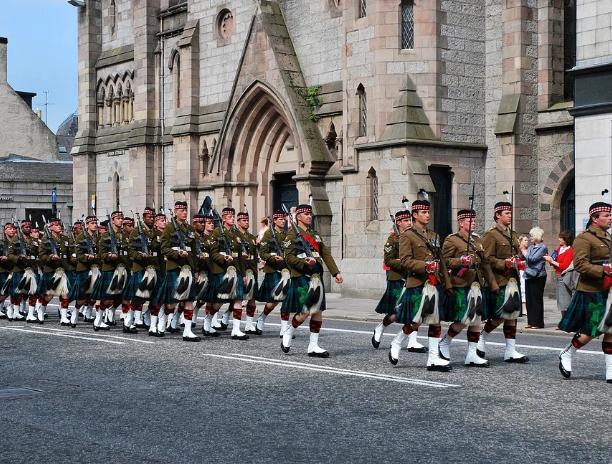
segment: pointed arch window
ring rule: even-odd
[[[367,103],[366,92],[364,87],[361,83],[357,89],[359,118],[358,131],[358,137],[363,137],[367,135]]]
[[[414,49],[414,0],[402,0],[401,5],[401,49]]]
[[[97,126],[101,128],[104,124],[104,116],[105,94],[105,90],[103,85],[101,84],[97,94]]]
[[[116,210],[120,210],[120,187],[119,176],[117,172],[115,172],[113,176],[113,199],[114,209]]]
[[[172,51],[169,67],[172,73],[174,90],[173,88],[174,104],[174,108],[180,108],[181,102],[181,87],[180,89],[181,81],[180,56],[180,52],[176,49]]]
[[[376,171],[372,166],[368,172],[367,178],[368,200],[368,212],[367,217],[368,221],[373,221],[379,219],[378,194],[378,180]]]
[[[358,0],[358,18],[363,18],[367,16],[367,0]]]
[[[108,16],[109,18],[109,24],[111,35],[115,36],[116,28],[116,5],[115,0],[110,0]]]

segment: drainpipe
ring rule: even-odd
[[[160,176],[161,190],[160,194],[161,202],[160,206],[165,208],[165,146],[163,142],[163,138],[165,131],[165,68],[164,64],[165,52],[165,42],[162,34],[164,18],[160,17],[160,37],[159,35],[161,55],[160,53],[160,93],[159,91],[160,99],[159,106],[160,110],[161,144],[161,169]]]

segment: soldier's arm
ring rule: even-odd
[[[406,271],[417,274],[425,275],[427,274],[426,269],[425,262],[421,260],[417,260],[413,258],[412,244],[409,230],[400,235],[400,261],[403,268]]]
[[[50,261],[50,255],[51,249],[50,244],[47,238],[45,236],[40,242],[39,255],[38,257],[40,261],[44,264],[48,264]]]
[[[485,255],[490,266],[493,271],[499,273],[503,273],[506,269],[505,260],[496,257],[496,240],[491,233],[486,233],[483,237],[483,247],[485,251]]]
[[[173,226],[169,223],[165,228],[161,236],[161,244],[160,246],[161,250],[161,254],[166,257],[175,261],[179,259],[179,251],[172,248],[172,243],[171,239],[172,235],[175,231]]]
[[[580,273],[592,278],[603,278],[603,264],[595,264],[591,263],[591,247],[588,240],[578,235],[574,242],[573,258],[574,268]]]
[[[11,264],[16,265],[20,260],[20,254],[17,252],[16,247],[17,242],[18,241],[14,240],[11,242],[9,242],[7,253],[7,259]]]
[[[481,268],[484,279],[485,279],[490,290],[495,291],[499,290],[499,286],[489,263],[485,255],[485,259],[481,263]]]
[[[390,236],[384,247],[384,264],[392,270],[399,273],[404,273],[404,268],[403,268],[397,253],[397,248]]]
[[[272,236],[270,230],[267,230],[264,234],[261,242],[259,252],[260,258],[266,262],[267,264],[271,265],[275,262],[275,258],[276,254],[274,246],[272,243]],[[271,253],[275,253],[274,255]]]
[[[454,240],[449,237],[444,241],[442,248],[442,254],[443,260],[448,269],[455,270],[461,269],[463,266],[460,258],[457,258],[458,250]]]
[[[213,232],[213,237],[211,241],[212,243],[210,249],[210,259],[216,264],[220,266],[225,267],[226,261],[225,255],[221,253],[221,239],[222,241],[221,234],[217,231],[218,229]]]
[[[331,274],[335,277],[340,272],[334,259],[331,252],[331,249],[327,246],[321,241],[320,244],[320,254],[324,262]]]
[[[295,234],[291,232],[286,238],[287,241],[290,241],[290,245],[285,248],[284,256],[285,260],[290,267],[295,269],[300,272],[304,272],[308,267],[304,258],[298,258],[297,255],[302,253],[301,247],[298,246],[298,242]]]
[[[140,234],[138,232],[135,228],[131,233],[128,240],[128,253],[129,259],[141,265],[146,265],[146,257],[143,256],[142,251],[142,246]]]

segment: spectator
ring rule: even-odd
[[[547,263],[553,267],[555,271],[556,289],[556,294],[557,306],[561,314],[562,320],[570,301],[573,293],[572,284],[574,275],[568,275],[575,272],[572,265],[573,257],[573,247],[572,249],[573,239],[572,234],[568,231],[563,231],[558,235],[559,246],[553,252],[551,256],[544,257]]]
[[[548,253],[547,247],[543,242],[544,231],[540,227],[535,227],[530,230],[529,234],[532,242],[528,249],[526,259],[525,280],[526,300],[528,324],[525,328],[535,329],[544,328],[544,304],[543,297],[546,280],[545,257]]]
[[[529,237],[526,235],[519,235],[519,251],[522,256],[519,257],[526,260],[527,256],[528,249],[529,243]],[[524,306],[526,302],[525,281],[525,275],[523,270],[519,271],[520,282],[520,286],[521,300]]]

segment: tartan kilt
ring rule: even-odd
[[[462,322],[465,316],[468,308],[467,304],[468,302],[467,297],[471,287],[453,287],[454,295],[446,297],[445,317],[444,321],[453,322]],[[485,318],[487,303],[487,298],[485,293],[481,291],[483,299],[482,302],[482,319]]]
[[[272,292],[281,280],[281,271],[274,271],[276,272],[265,273],[264,279],[261,285],[257,291],[255,297],[258,302],[269,303],[279,303],[272,297]]]
[[[160,306],[164,304],[165,280],[165,273],[160,270],[156,270],[157,276],[157,281],[154,291],[153,289],[152,295],[149,301],[150,304],[156,304]]]
[[[375,309],[376,312],[380,314],[390,315],[395,313],[395,309],[400,295],[405,283],[403,280],[387,280],[386,288],[385,292],[379,302]]]
[[[85,293],[87,289],[87,281],[89,274],[89,270],[82,271],[76,272],[78,289],[77,300],[86,300],[91,298],[91,295],[86,295]]]
[[[499,293],[496,295],[488,289],[483,290],[483,311],[482,320],[484,321],[488,319],[504,319],[503,313],[501,309],[503,305],[505,296],[506,286],[499,287]],[[522,307],[520,316],[524,316]],[[519,287],[519,298],[520,296],[520,285]]]
[[[412,324],[414,318],[418,313],[422,298],[423,286],[419,287],[411,288],[406,288],[402,295],[398,300],[395,308],[396,316],[396,322],[403,324]],[[448,309],[448,298],[447,298],[442,285],[437,285],[436,287],[438,291],[438,312],[440,321],[448,321],[450,316]]]
[[[178,267],[177,269],[166,272],[163,286],[163,290],[160,290],[161,301],[165,304],[176,304],[182,301],[193,301],[196,296],[196,291],[195,278],[192,271],[193,280],[188,297],[184,300],[178,300],[174,298],[174,294],[177,288],[179,275],[181,271]]]
[[[75,301],[79,298],[80,294],[80,289],[78,272],[74,271],[65,271],[67,276],[69,293],[68,296],[69,301]]]
[[[208,303],[229,303],[235,300],[228,300],[220,299],[218,295],[225,273],[220,273],[218,274],[209,274],[209,285],[205,297],[205,301]],[[242,300],[244,295],[244,288],[242,274],[241,272],[237,270],[237,287],[236,285],[237,300]]]
[[[144,275],[144,270],[132,272],[126,286],[125,290],[123,294],[123,299],[131,302],[134,300],[136,292]]]
[[[55,273],[55,270],[43,273],[38,290],[39,294],[45,296]],[[72,283],[69,276],[69,273],[65,271],[68,283],[68,288],[69,294],[72,287]]]
[[[12,282],[10,286],[10,295],[12,296],[23,295],[19,293],[18,292],[18,286],[24,274],[23,270],[20,272],[14,271],[12,275]]]
[[[572,333],[577,332],[593,337],[598,337],[601,333],[598,328],[605,314],[608,292],[592,292],[576,291],[559,326],[561,330]]]
[[[7,272],[1,272],[0,275],[0,290],[2,289],[7,281],[8,277],[11,274]],[[8,295],[10,292],[10,288],[9,288],[5,295],[1,295],[4,296],[8,296]]]
[[[310,276],[303,275],[298,277],[292,277],[290,286],[285,299],[282,303],[281,312],[286,313],[303,313],[303,307],[310,283]],[[326,305],[325,290],[322,278],[321,283],[323,287],[323,298],[320,309],[321,312],[326,309]]]
[[[112,295],[107,293],[107,290],[111,283],[115,270],[111,270],[109,271],[101,271],[101,275],[98,280],[96,284],[96,288],[92,291],[91,299],[100,300],[115,300],[122,297],[122,294]],[[129,283],[130,275],[130,271],[126,269],[128,273],[127,280]]]

